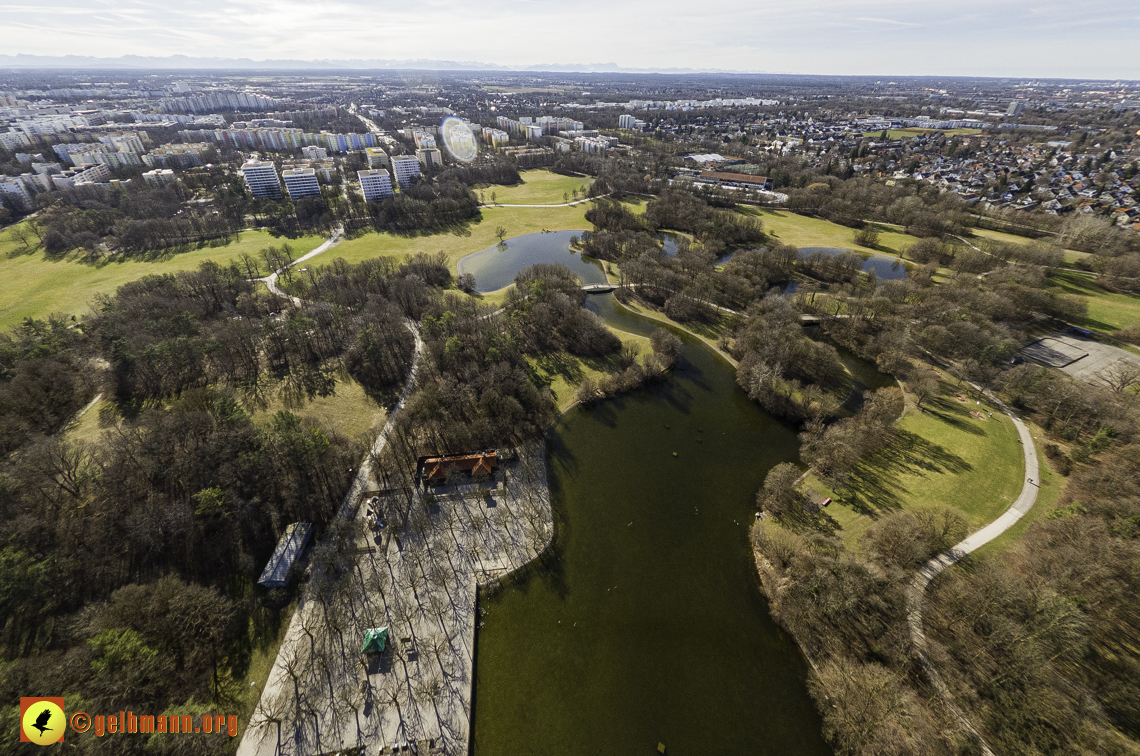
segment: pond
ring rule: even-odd
[[[872,253],[865,259],[862,270],[866,272],[874,272],[880,281],[887,280],[904,279],[907,274],[905,266],[900,258],[879,254]],[[853,249],[829,247],[800,247],[799,252],[801,257],[814,252],[821,252],[830,256],[835,256],[845,253],[853,252],[861,256],[867,254]]]
[[[472,273],[476,280],[476,290],[481,293],[496,291],[512,284],[517,273],[525,267],[536,264],[564,264],[585,284],[607,282],[599,261],[570,251],[570,239],[575,236],[581,236],[584,231],[558,231],[534,233],[513,238],[461,258],[457,266],[460,274]]]
[[[666,257],[676,257],[678,250],[678,244],[686,237],[669,232],[663,232],[657,235],[657,239],[662,245],[662,254]],[[714,261],[714,265],[722,265],[728,262],[736,252],[731,251],[723,254]]]
[[[799,458],[795,429],[767,415],[736,386],[733,369],[704,344],[684,334],[682,356],[669,381],[565,414],[549,435],[547,461],[556,522],[555,541],[543,560],[499,589],[480,594],[480,605],[486,612],[476,640],[473,745],[475,755],[652,753],[661,741],[671,754],[741,753],[779,756],[813,756],[831,753],[820,735],[820,719],[806,691],[807,665],[795,643],[772,622],[747,541],[758,489],[771,466]],[[616,305],[610,295],[590,295],[588,306],[619,329],[647,335],[658,326]]]

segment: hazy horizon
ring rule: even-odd
[[[1096,0],[1076,6],[1056,0],[1010,0],[1000,3],[964,0],[950,7],[921,0],[898,1],[807,0],[794,8],[766,1],[744,8],[719,0],[699,5],[663,0],[649,7],[625,0],[564,3],[491,0],[477,6],[452,0],[433,0],[376,6],[356,0],[339,0],[318,4],[289,0],[243,2],[188,0],[175,6],[159,6],[147,0],[60,0],[43,4],[0,0],[9,37],[5,55],[86,56],[109,59],[127,56],[250,59],[253,67],[264,61],[422,61],[500,66],[507,70],[589,70],[607,66],[648,72],[684,69],[695,71],[819,75],[1015,77],[1019,78],[1140,79],[1140,56],[1135,56],[1135,41],[1140,35],[1140,12]]]

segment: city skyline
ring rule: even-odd
[[[791,8],[766,1],[744,8],[717,0],[696,7],[670,0],[655,5],[650,15],[643,4],[628,2],[561,4],[506,0],[473,6],[448,0],[380,6],[349,0],[315,5],[294,0],[246,3],[189,1],[172,7],[136,0],[113,4],[100,0],[74,0],[37,5],[6,0],[0,3],[12,39],[0,66],[36,65],[11,56],[89,56],[113,61],[123,56],[140,56],[238,59],[238,67],[259,67],[263,61],[334,61],[349,67],[403,67],[392,63],[425,68],[501,67],[507,70],[595,71],[600,70],[674,71],[678,70],[837,75],[914,75],[1121,79],[1140,79],[1140,61],[1131,52],[1140,24],[1140,14],[1100,0],[1082,4],[1079,17],[1073,17],[1070,6],[1055,0],[990,3],[967,0],[948,9],[925,2],[814,0]],[[361,19],[373,16],[378,31],[359,34]]]

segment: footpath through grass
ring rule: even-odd
[[[224,265],[246,253],[256,255],[261,248],[288,243],[298,255],[312,250],[325,240],[324,236],[310,235],[293,238],[272,235],[264,231],[242,231],[234,242],[223,246],[195,248],[185,252],[124,256],[95,263],[86,262],[82,253],[70,253],[57,257],[49,256],[40,248],[30,251],[13,238],[10,230],[0,235],[0,330],[7,330],[17,325],[26,317],[41,318],[53,313],[79,316],[89,311],[89,305],[97,294],[112,294],[122,285],[149,275],[196,269],[202,262],[211,261]]]
[[[1020,493],[1023,476],[1023,454],[1014,425],[1000,410],[944,382],[941,396],[928,402],[922,410],[911,407],[897,426],[897,438],[891,445],[861,461],[842,490],[837,493],[813,473],[805,481],[805,487],[824,497],[832,497],[834,501],[815,518],[815,524],[840,536],[848,548],[858,550],[860,537],[880,515],[924,505],[947,505],[964,512],[973,530],[987,524],[1007,509]],[[795,527],[794,520],[786,524]]]
[[[492,203],[491,194],[495,194],[494,202],[506,204],[558,204],[584,198],[585,192],[593,184],[593,179],[587,177],[565,176],[544,168],[520,171],[522,183],[512,186],[485,184],[477,185],[474,189],[483,203]],[[578,190],[578,197],[573,196],[574,190]]]

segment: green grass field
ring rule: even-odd
[[[314,259],[314,264],[326,264],[341,257],[352,264],[376,257],[395,256],[401,259],[408,255],[420,252],[432,254],[442,251],[447,255],[453,274],[458,260],[464,256],[496,244],[495,228],[501,225],[506,229],[508,238],[549,230],[587,230],[593,227],[584,217],[591,204],[586,203],[570,207],[540,208],[508,208],[490,207],[482,209],[480,220],[467,226],[465,236],[448,232],[426,235],[402,235],[383,232],[372,232],[344,242],[328,253]]]
[[[1012,421],[984,402],[978,406],[970,396],[965,403],[957,400],[953,386],[942,383],[943,395],[927,404],[926,411],[910,408],[897,426],[898,436],[891,445],[863,460],[854,471],[846,488],[838,496],[813,473],[805,482],[805,486],[834,501],[818,516],[824,527],[835,531],[849,548],[858,550],[860,537],[879,515],[922,505],[943,504],[959,509],[968,517],[972,530],[987,524],[1010,506],[1020,492],[1023,472],[1022,450]],[[993,418],[978,420],[969,411],[994,412]]]
[[[742,211],[761,219],[767,232],[774,237],[777,242],[789,244],[799,247],[832,247],[847,248],[858,251],[877,251],[890,254],[900,254],[918,241],[918,238],[894,229],[879,226],[880,235],[878,244],[873,250],[859,245],[853,240],[856,230],[821,219],[796,214],[788,211],[744,207]]]
[[[1090,274],[1066,270],[1054,273],[1051,277],[1051,281],[1059,285],[1064,291],[1085,301],[1088,306],[1088,316],[1075,324],[1085,328],[1105,333],[1137,325],[1140,321],[1140,296],[1110,292],[1100,287]]]
[[[668,324],[687,332],[700,339],[719,353],[735,366],[736,361],[717,347],[717,342],[722,334],[728,330],[739,317],[725,313],[719,313],[715,319],[708,323],[680,323],[670,318],[663,312],[652,307],[644,301],[639,299],[631,299],[618,305],[646,318]]]
[[[1024,245],[1035,241],[1029,238],[994,230],[979,228],[971,229],[973,236],[1009,244]],[[1074,250],[1064,250],[1064,262],[1069,265],[1093,257],[1089,253],[1081,252]],[[1038,241],[1049,242],[1053,237],[1044,237]]]
[[[275,237],[265,231],[245,231],[231,244],[157,256],[153,260],[136,257],[96,264],[86,263],[77,253],[50,259],[40,250],[27,253],[23,245],[12,238],[10,231],[0,235],[0,330],[6,330],[18,324],[26,317],[42,318],[52,313],[79,315],[87,312],[89,304],[96,294],[113,294],[122,284],[150,275],[195,269],[207,260],[225,264],[247,252],[254,255],[261,249],[270,245],[280,246],[286,242],[300,253],[309,251],[323,242],[323,237],[311,235],[298,238]]]
[[[1032,509],[1007,531],[974,552],[974,556],[991,556],[1000,553],[1019,541],[1031,524],[1049,513],[1054,507],[1059,498],[1067,479],[1052,470],[1044,453],[1044,435],[1039,427],[1030,424],[1029,428],[1037,450],[1039,462],[1039,483],[1037,499]]]
[[[380,427],[386,418],[386,410],[370,397],[358,383],[349,377],[338,377],[334,395],[318,398],[299,407],[287,408],[276,392],[272,392],[265,407],[252,408],[251,420],[260,427],[267,427],[273,417],[278,411],[286,409],[301,417],[311,417],[349,439],[359,439],[365,437],[372,429]],[[75,423],[67,429],[67,438],[93,444],[99,442],[102,434],[120,421],[121,417],[114,402],[102,398]]]
[[[254,409],[251,416],[253,422],[265,428],[279,410],[287,410],[302,417],[311,417],[351,439],[362,439],[373,429],[380,429],[386,417],[386,410],[367,394],[361,385],[349,377],[338,377],[334,395],[326,397],[318,397],[300,407],[288,408],[276,395],[266,407]]]
[[[575,394],[578,386],[588,377],[596,381],[607,375],[622,371],[617,353],[598,358],[583,358],[563,352],[558,352],[550,355],[530,356],[526,358],[532,369],[532,378],[538,385],[550,387],[560,411],[566,409],[576,401]],[[650,339],[620,331],[614,331],[624,345],[632,345],[640,356],[651,352]]]
[[[476,186],[474,190],[484,203],[492,203],[491,194],[495,193],[495,202],[503,204],[558,204],[583,198],[585,192],[593,183],[592,179],[584,177],[566,176],[554,173],[548,169],[520,171],[523,183],[513,186],[508,186],[484,184]],[[577,199],[573,195],[573,190],[579,190]],[[563,195],[570,195],[569,200],[565,199]]]

